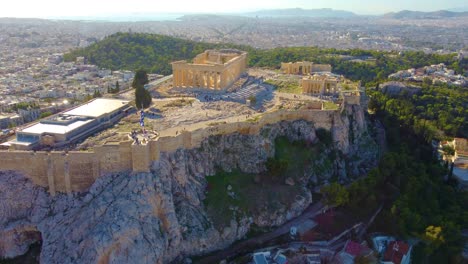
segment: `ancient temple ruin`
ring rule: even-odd
[[[358,93],[360,88],[361,84],[360,82],[354,82],[347,79],[342,76],[337,75],[332,73],[321,73],[317,74],[304,76],[301,81],[302,91],[303,94],[318,95],[335,95],[339,93],[353,93],[351,94]]]
[[[217,90],[224,90],[231,86],[241,75],[246,70],[247,64],[247,52],[245,52],[233,49],[225,49],[221,50],[208,50],[198,55],[193,59],[193,63],[189,63],[185,60],[181,61],[172,62],[173,76],[173,87],[196,88],[201,88]]]
[[[331,72],[332,68],[330,64],[316,64],[312,62],[304,61],[300,62],[294,62],[281,63],[281,69],[284,74],[300,74],[305,75],[317,72]]]
[[[303,78],[301,83],[302,85],[302,90],[304,94],[322,95],[323,94],[335,93],[338,92],[338,85],[339,79],[335,77],[331,77],[326,75],[315,75],[309,76]]]

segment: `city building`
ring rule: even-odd
[[[4,129],[9,127],[11,122],[10,120],[10,116],[6,115],[0,115],[0,129]]]
[[[24,150],[28,150],[46,146],[55,147],[59,147],[85,138],[88,136],[113,124],[125,115],[126,110],[130,108],[128,101],[113,99],[105,99],[99,98],[86,103],[75,108],[52,116],[42,120],[21,130],[16,133],[17,139],[6,143],[13,149]]]
[[[372,237],[372,243],[374,248],[381,257],[380,263],[385,264],[409,264],[411,259],[411,254],[412,246],[407,243],[403,241],[398,240],[394,237],[381,235],[376,236]]]
[[[441,160],[448,162],[453,164],[453,169],[452,174],[458,181],[462,188],[468,188],[468,140],[464,138],[456,138],[452,141],[443,141],[437,144],[433,142],[433,147],[437,149],[438,155]],[[444,152],[445,146],[454,150],[453,155]]]
[[[201,88],[217,90],[224,90],[230,87],[234,82],[240,78],[241,74],[245,72],[247,65],[247,53],[245,52],[233,49],[225,49],[221,50],[208,50],[198,55],[193,59],[193,63],[189,63],[185,60],[181,61],[172,62],[173,76],[173,87],[196,88]]]
[[[455,138],[453,142],[454,147],[455,151],[455,155],[453,157],[453,175],[459,182],[464,188],[468,188],[468,140],[463,138]]]
[[[368,246],[364,244],[360,244],[351,240],[348,240],[342,250],[335,255],[334,259],[335,263],[347,264],[351,264],[355,263],[355,258],[359,256],[363,256],[374,261],[373,252]],[[374,262],[369,262],[372,263]]]
[[[411,251],[412,247],[406,243],[402,241],[391,241],[388,245],[388,246],[383,256],[381,263],[384,264],[409,264],[411,259]]]
[[[468,78],[460,74],[455,74],[455,70],[449,69],[445,64],[441,63],[434,65],[426,66],[421,68],[415,69],[402,70],[395,73],[388,75],[389,79],[398,80],[403,80],[417,82],[429,81],[435,84],[444,84],[463,87],[468,87]]]

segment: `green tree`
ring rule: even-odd
[[[423,79],[423,83],[427,85],[431,85],[432,83],[432,79],[428,77],[424,77]]]
[[[252,105],[256,104],[257,100],[256,96],[252,95],[247,98],[250,100],[251,104],[254,104]]]
[[[114,93],[118,93],[120,90],[120,86],[118,81],[116,81]]]
[[[151,105],[152,99],[152,98],[149,92],[141,85],[140,85],[136,87],[135,92],[135,100],[136,106],[137,108],[144,107],[142,108],[147,108]]]
[[[101,91],[95,90],[93,95],[93,99],[94,98],[102,97],[102,94],[99,92]]]
[[[41,113],[40,116],[41,119],[49,116],[52,115],[52,112],[48,111]]]
[[[148,76],[146,71],[141,69],[136,72],[133,80],[132,87],[136,89],[136,88],[140,86],[142,87],[149,82],[148,80]]]
[[[334,206],[339,206],[347,204],[349,201],[349,193],[345,187],[336,182],[334,182],[329,185],[322,187],[321,191],[325,198],[327,205]]]
[[[455,155],[455,149],[452,147],[448,145],[444,145],[442,148],[442,150],[446,156],[447,155],[451,156]]]

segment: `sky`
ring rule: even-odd
[[[394,11],[406,10],[431,11],[461,7],[468,7],[467,0],[373,0],[234,0],[230,1],[222,0],[111,0],[2,0],[0,6],[0,17],[33,17],[46,18],[50,17],[97,16],[103,16],[123,14],[143,13],[231,13],[269,9],[292,8],[300,7],[305,9],[322,8],[330,8],[350,11],[360,14],[381,14]]]

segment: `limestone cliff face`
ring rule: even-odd
[[[200,148],[189,150],[179,150],[173,153],[163,153],[159,161],[153,163],[150,173],[136,173],[124,172],[100,177],[87,193],[50,197],[43,188],[35,186],[18,173],[0,171],[0,257],[12,257],[23,254],[31,243],[42,238],[41,263],[167,263],[179,256],[198,255],[229,246],[233,242],[244,237],[253,223],[259,226],[279,225],[301,213],[312,201],[311,192],[305,187],[308,182],[319,184],[336,174],[342,179],[363,173],[371,166],[376,154],[369,146],[373,144],[368,135],[364,115],[360,106],[347,106],[341,113],[337,112],[330,119],[334,144],[341,152],[332,162],[332,168],[320,175],[315,172],[305,173],[303,180],[298,182],[305,194],[289,204],[271,211],[261,211],[256,215],[234,217],[221,228],[215,228],[203,203],[207,184],[205,176],[214,175],[219,168],[227,172],[237,168],[244,172],[257,173],[264,171],[266,160],[275,154],[274,141],[278,136],[285,136],[292,140],[304,140],[313,143],[318,141],[314,124],[303,121],[283,122],[264,127],[259,134],[254,136],[237,134],[215,136],[205,139]]]

